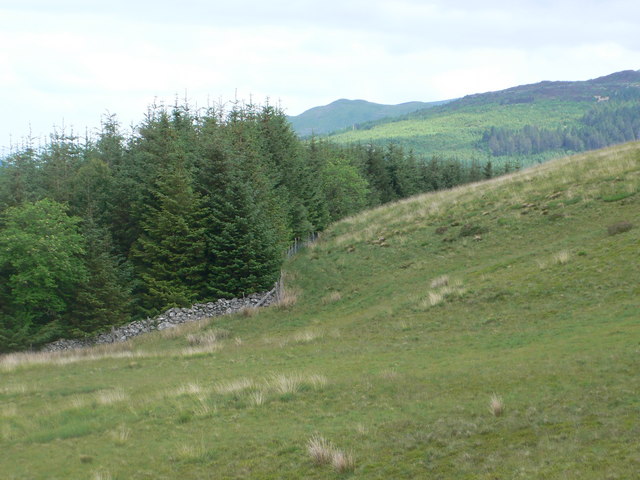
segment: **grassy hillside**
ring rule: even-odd
[[[638,364],[640,341],[640,270],[640,144],[636,143],[555,161],[506,177],[459,189],[416,197],[336,223],[317,244],[290,260],[284,269],[288,294],[283,305],[150,335],[128,343],[79,353],[10,355],[0,358],[0,470],[6,479],[345,478],[389,479],[634,478],[640,469],[638,412],[640,408]],[[313,438],[314,457],[307,451]]]
[[[395,142],[407,148],[412,148],[417,155],[428,157],[435,155],[454,156],[464,159],[474,158],[485,159],[489,153],[482,141],[483,134],[492,127],[514,129],[519,129],[527,125],[548,129],[570,129],[578,126],[582,116],[598,104],[598,98],[610,101],[636,99],[640,93],[640,72],[626,71],[588,81],[574,82],[541,82],[536,84],[519,86],[502,91],[471,95],[435,108],[424,110],[402,117],[361,125],[359,129],[340,132],[330,137],[337,142]],[[561,150],[534,155],[493,158],[493,162],[500,163],[510,161],[527,166],[564,154]]]
[[[415,111],[422,110],[445,103],[447,101],[433,102],[408,102],[396,105],[388,105],[359,100],[340,99],[327,105],[312,108],[296,116],[287,117],[294,129],[299,136],[321,135],[326,134],[347,128],[351,128],[361,123],[402,116]]]

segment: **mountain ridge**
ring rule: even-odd
[[[447,102],[448,100],[433,102],[410,101],[397,104],[382,104],[359,99],[349,99],[341,98],[326,105],[313,107],[296,116],[287,117],[297,134],[303,137],[313,135],[322,135],[345,129],[361,123],[396,117],[413,112],[430,108]]]

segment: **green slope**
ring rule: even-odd
[[[293,128],[299,136],[321,135],[326,134],[347,128],[354,128],[361,123],[402,116],[415,111],[422,110],[446,103],[446,101],[434,102],[408,102],[396,105],[388,105],[359,100],[340,99],[327,105],[312,108],[296,116],[287,117]]]
[[[373,210],[334,225],[317,244],[287,262],[285,275],[289,304],[139,338],[132,343],[77,354],[15,355],[0,357],[0,471],[5,479],[365,478],[370,479],[635,478],[640,468],[638,449],[640,299],[640,144],[636,143],[555,161],[503,178],[450,191],[424,195]],[[315,464],[306,445],[317,434],[354,458],[354,473],[336,473],[329,464]],[[505,410],[497,417],[488,409],[492,395],[500,396]]]
[[[488,156],[488,150],[482,143],[483,134],[492,127],[518,129],[528,125],[549,129],[568,129],[579,126],[581,117],[599,104],[598,99],[608,98],[607,102],[637,100],[640,96],[640,71],[626,71],[583,82],[543,82],[511,88],[503,91],[472,95],[434,108],[413,113],[404,117],[361,125],[359,129],[341,132],[329,137],[338,142],[375,142],[384,143],[392,141],[412,150],[420,156],[429,157],[433,155],[455,156],[464,159],[476,158],[483,159]],[[550,151],[536,155],[496,158],[496,162],[517,161],[525,166],[562,155],[564,151]]]

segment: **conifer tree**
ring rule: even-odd
[[[144,215],[141,226],[142,232],[133,247],[133,258],[139,280],[138,290],[140,310],[149,316],[165,308],[178,306],[182,307],[187,306],[195,301],[203,287],[205,242],[202,224],[204,213],[200,196],[194,191],[191,176],[185,167],[181,162],[176,162],[165,167],[156,181],[153,193],[154,201],[148,208]]]

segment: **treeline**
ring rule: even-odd
[[[521,129],[512,129],[492,127],[483,134],[482,146],[494,156],[519,155],[528,155],[541,153],[549,151],[558,151],[577,152],[602,148],[611,145],[640,139],[640,103],[626,104],[613,103],[613,104],[600,105],[588,112],[581,118],[578,126],[567,128],[548,129],[530,125],[525,126]]]
[[[338,146],[315,138],[303,143],[295,136],[282,111],[271,106],[235,105],[230,110],[212,109],[202,112],[183,106],[150,108],[143,122],[126,136],[113,115],[105,118],[100,132],[88,139],[62,133],[53,134],[45,146],[37,148],[27,145],[2,159],[0,170],[0,352],[40,345],[60,337],[86,336],[136,318],[155,315],[166,308],[269,289],[277,279],[284,252],[292,240],[323,230],[329,223],[369,207],[422,192],[444,188],[493,176],[491,165],[433,158],[424,163],[395,145],[381,146],[367,145]]]

